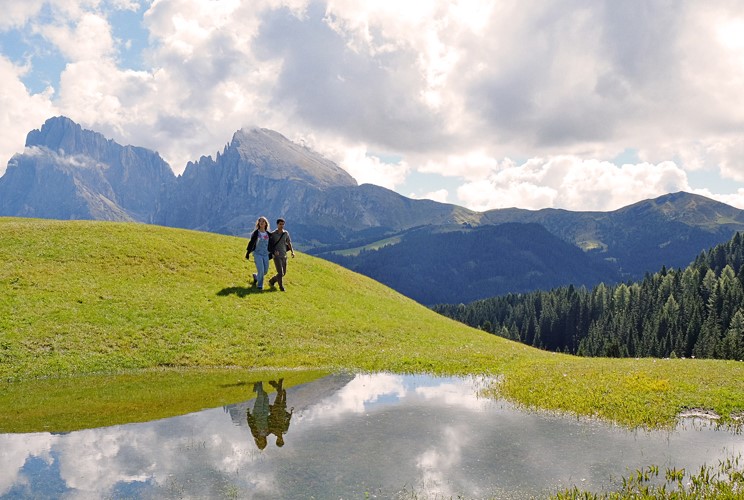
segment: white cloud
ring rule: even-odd
[[[467,183],[457,189],[458,198],[463,205],[477,211],[481,211],[498,208],[516,207],[530,209],[536,209],[555,206],[556,193],[553,188],[525,182],[512,183],[507,187],[500,187],[487,180],[480,180]]]
[[[112,7],[116,10],[127,10],[137,12],[142,6],[140,0],[109,0]]]
[[[20,79],[29,68],[17,66],[7,59],[0,55],[0,72],[3,76],[0,82],[0,131],[0,175],[5,171],[7,163],[14,154],[22,152],[28,132],[40,126],[43,121],[55,114],[55,109],[51,102],[53,92],[51,88],[39,94],[30,94]]]
[[[409,165],[403,161],[395,163],[390,163],[382,161],[379,157],[369,154],[364,146],[355,148],[348,148],[343,151],[344,158],[338,164],[355,178],[359,184],[369,183],[379,185],[390,189],[394,189],[403,182],[410,169]]]
[[[676,154],[689,170],[718,170],[723,178],[739,182],[744,182],[744,137],[731,137],[729,138],[716,138],[680,144],[676,144],[665,151],[667,155]]]
[[[417,171],[428,173],[436,173],[442,175],[460,177],[470,180],[477,180],[485,177],[495,170],[499,168],[499,162],[493,157],[489,155],[483,150],[478,150],[467,153],[448,155],[442,159],[436,158],[424,159]],[[511,162],[507,158],[505,162]]]
[[[19,1],[7,0],[2,3],[3,14],[0,18],[0,31],[5,29],[21,27],[34,20],[45,6],[49,7],[57,21],[78,18],[84,11],[99,6],[100,0],[23,0]],[[136,10],[138,0],[113,0],[112,5],[116,8],[126,8]]]
[[[74,27],[62,24],[47,25],[41,28],[40,33],[51,41],[68,61],[74,62],[105,59],[112,56],[114,52],[114,45],[110,25],[104,17],[90,13],[86,13],[79,18]]]
[[[559,156],[551,158],[534,158],[520,165],[510,162],[505,162],[485,179],[468,182],[458,188],[458,197],[467,206],[480,210],[511,207],[535,209],[554,207],[580,211],[589,210],[613,210],[640,200],[682,190],[691,191],[685,172],[672,162],[665,162],[655,165],[646,163],[621,165],[593,160],[586,160],[573,156]]]
[[[146,57],[152,68],[146,71],[123,70],[117,67],[110,27],[102,18],[90,14],[83,16],[74,29],[64,26],[47,26],[45,33],[54,40],[71,61],[62,72],[57,102],[61,113],[122,143],[146,147],[160,152],[176,172],[182,171],[188,161],[217,152],[235,131],[248,123],[258,123],[281,130],[282,121],[272,119],[259,95],[274,79],[276,71],[270,61],[259,65],[247,46],[250,30],[258,27],[258,12],[247,8],[239,1],[205,2],[183,0],[176,2],[155,2],[145,15],[145,22],[150,30],[153,45]],[[102,41],[97,45],[85,41],[93,34]]]
[[[154,87],[152,79],[148,73],[118,70],[111,60],[87,60],[68,64],[61,76],[61,89],[58,104],[63,113],[86,126],[110,136],[110,127],[124,127],[133,121],[132,108],[138,109],[139,103],[133,101],[133,94],[152,95]],[[142,115],[136,115],[148,122],[146,110]]]
[[[0,124],[0,173],[12,154],[21,151],[25,134],[59,112],[120,142],[157,149],[178,173],[190,160],[219,151],[237,129],[250,125],[272,128],[291,138],[313,137],[312,148],[328,155],[360,181],[401,189],[411,172],[432,173],[465,180],[457,196],[471,208],[515,205],[530,208],[549,206],[600,210],[687,186],[685,171],[713,172],[736,183],[744,183],[744,95],[740,90],[744,84],[744,17],[739,0],[682,1],[673,5],[650,3],[513,0],[435,0],[424,2],[329,0],[323,3],[306,0],[153,0],[33,0],[10,3],[0,24],[0,31],[16,29],[21,37],[42,36],[50,43],[19,64],[0,54],[4,80],[0,85]],[[112,8],[141,12],[149,36],[139,72],[119,67]],[[58,88],[32,95],[22,84],[55,49],[65,58]],[[629,148],[638,151],[637,167],[602,163]],[[624,194],[607,186],[609,180],[631,190]],[[444,188],[428,189],[430,197],[444,196]],[[529,162],[509,158],[543,158]]]
[[[449,190],[445,189],[438,190],[426,193],[420,196],[414,193],[410,193],[407,197],[414,199],[427,199],[443,203],[449,203]]]
[[[262,11],[279,3],[270,1],[246,3],[235,0],[204,2],[195,0],[155,1],[145,14],[144,21],[150,33],[152,46],[145,57],[152,69],[147,73],[117,72],[116,68],[109,68],[109,72],[122,86],[110,93],[126,100],[119,113],[99,118],[101,126],[108,122],[117,137],[129,138],[129,142],[159,151],[177,173],[182,171],[186,163],[203,155],[214,155],[231,137],[236,130],[252,124],[273,128],[291,136],[293,130],[283,125],[292,122],[291,115],[283,115],[271,110],[265,96],[275,81],[281,61],[259,61],[253,52],[251,41],[259,28]],[[297,2],[285,2],[291,6]]]
[[[479,397],[478,390],[490,383],[488,378],[476,377],[448,382],[436,379],[411,380],[399,375],[384,373],[358,374],[348,383],[330,397],[323,400],[302,412],[297,419],[306,422],[321,418],[338,418],[351,413],[365,413],[374,403],[382,404],[386,401],[394,401],[412,399],[459,407],[460,409],[478,412],[491,405],[494,401]]]
[[[46,0],[25,0],[27,1],[9,2],[3,2],[3,14],[0,18],[0,30],[22,26],[25,24],[39,12]]]

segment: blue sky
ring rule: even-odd
[[[188,162],[221,150],[239,128],[258,126],[273,129],[337,162],[359,181],[382,185],[412,197],[427,197],[480,210],[515,206],[529,209],[612,210],[637,201],[681,190],[695,192],[744,209],[744,8],[744,1],[700,1],[470,0],[403,2],[396,0],[4,0],[0,28],[0,174],[13,154],[22,152],[26,134],[52,116],[64,115],[119,142],[156,149],[178,174]]]

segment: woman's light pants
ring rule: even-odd
[[[257,272],[257,287],[262,290],[264,282],[264,277],[268,271],[269,263],[269,259],[268,255],[254,254],[255,263]]]

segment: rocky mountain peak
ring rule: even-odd
[[[44,147],[55,152],[92,155],[91,153],[99,152],[107,147],[111,141],[107,140],[104,136],[96,132],[85,130],[78,124],[63,116],[58,116],[49,119],[42,125],[41,129],[32,130],[27,134],[26,147]]]
[[[336,164],[305,146],[292,142],[280,133],[271,130],[258,128],[243,129],[235,133],[230,144],[224,154],[237,153],[242,163],[250,164],[254,169],[254,173],[265,178],[280,180],[293,180],[302,181],[316,188],[342,187],[357,186],[356,180]]]
[[[99,133],[87,130],[63,115],[48,119],[41,128],[27,133],[26,151],[13,157],[4,176],[0,180],[0,215],[15,215],[39,217],[150,221],[164,193],[174,184],[176,179],[169,165],[156,153],[143,148],[121,145]]]

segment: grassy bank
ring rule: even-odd
[[[287,389],[295,385],[311,382],[328,373],[314,370],[291,371],[222,369],[150,369],[111,375],[92,375],[20,381],[2,385],[3,390],[0,394],[0,432],[64,432],[136,422],[146,422],[254,399],[253,382],[283,379],[283,387]],[[267,392],[271,392],[271,387],[266,383]]]
[[[258,291],[247,284],[255,265],[244,260],[245,239],[138,224],[0,218],[0,379],[8,395],[34,380],[94,374],[121,374],[156,368],[201,369],[243,368],[260,369],[377,370],[450,374],[482,373],[502,375],[503,381],[495,393],[526,406],[600,417],[626,425],[672,425],[679,410],[696,407],[712,409],[727,419],[744,409],[744,363],[697,360],[617,360],[580,358],[544,352],[480,332],[438,315],[374,281],[300,252],[289,264],[286,292]],[[13,403],[18,411],[22,401],[0,399],[1,408]]]

